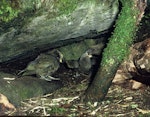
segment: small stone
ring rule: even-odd
[[[134,90],[139,89],[144,85],[140,82],[139,82],[132,80],[132,89],[136,89]]]

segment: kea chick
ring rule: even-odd
[[[100,43],[100,44],[95,45],[90,48],[83,54],[82,55],[79,60],[79,69],[83,72],[87,74],[92,74],[90,72],[94,71],[92,70],[93,66],[97,66],[96,65],[98,61],[97,62],[98,57],[101,53],[104,46],[104,45]]]
[[[59,78],[55,78],[51,76],[53,73],[57,71],[60,66],[60,62],[62,62],[62,54],[58,51],[56,50],[54,51],[42,54],[39,55],[35,60],[30,62],[25,69],[26,70],[21,71],[22,76],[33,75],[35,75],[40,78],[48,81],[55,80],[59,80]]]
[[[82,72],[87,73],[89,72],[92,66],[92,60],[91,62],[92,55],[87,51],[80,57],[79,62],[79,68]]]

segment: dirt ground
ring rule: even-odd
[[[28,115],[57,116],[89,116],[110,117],[146,117],[150,116],[150,101],[149,103],[150,95],[150,88],[148,87],[138,90],[132,90],[128,88],[130,87],[123,87],[115,85],[112,85],[104,101],[100,103],[95,102],[94,104],[87,103],[86,105],[82,103],[78,102],[79,97],[82,96],[83,93],[85,89],[86,84],[84,81],[82,84],[71,86],[73,87],[66,87],[62,89],[61,89],[54,93],[41,98],[36,98],[30,99],[24,102],[22,107],[20,108],[20,112],[22,111],[23,116],[24,115]]]
[[[72,70],[66,69],[62,70],[61,68],[61,72],[57,71],[60,73],[55,75],[61,77],[62,76],[65,87],[62,88],[51,94],[48,94],[44,96],[40,97],[36,97],[23,101],[21,106],[15,109],[17,110],[13,111],[9,111],[11,110],[6,111],[3,113],[1,113],[1,115],[22,116],[71,116],[69,117],[78,116],[88,116],[109,117],[146,117],[150,116],[150,88],[149,86],[145,86],[140,89],[136,90],[131,90],[131,83],[128,81],[121,85],[116,85],[112,84],[106,97],[104,101],[100,102],[96,102],[92,104],[87,102],[86,104],[80,102],[80,96],[81,98],[88,85],[89,78],[88,75],[81,74],[80,72]]]

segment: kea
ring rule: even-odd
[[[43,79],[47,81],[56,80],[60,80],[59,78],[55,78],[51,76],[51,75],[59,69],[60,65],[61,62],[62,64],[62,60],[63,56],[58,50],[55,50],[45,53],[40,54],[35,60],[30,62],[25,69],[20,72],[19,74],[22,74],[22,76],[28,76],[35,75],[41,79]]]

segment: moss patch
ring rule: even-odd
[[[80,1],[83,1],[81,0],[56,0],[56,8],[58,8],[59,12],[58,16],[59,15],[64,14],[68,14],[72,12],[77,6]]]
[[[19,7],[18,9],[19,5],[19,2],[16,0],[10,0],[12,1],[8,0],[1,0],[0,3],[0,20],[6,22],[7,22],[18,16],[19,11]]]
[[[127,56],[128,52],[129,49],[134,40],[135,34],[137,28],[136,24],[137,18],[136,20],[136,15],[138,11],[131,9],[134,7],[132,7],[134,3],[130,1],[133,1],[131,0],[127,1],[125,0],[121,0],[122,4],[123,2],[123,7],[115,26],[116,27],[112,36],[113,37],[111,37],[106,49],[105,50],[103,54],[102,65],[102,66],[107,65],[118,64]]]

